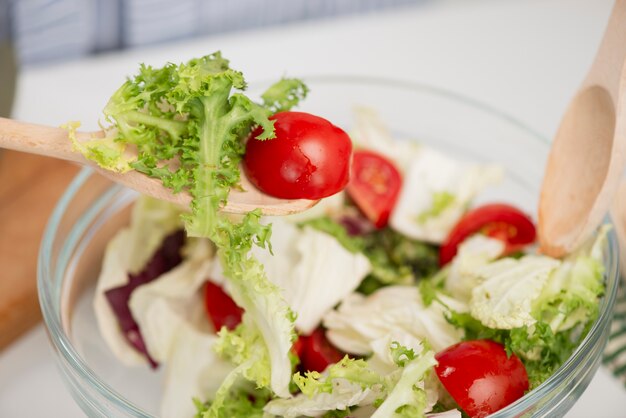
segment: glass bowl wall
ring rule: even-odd
[[[71,184],[54,211],[43,238],[38,265],[39,296],[45,321],[60,370],[69,389],[79,405],[90,417],[152,417],[157,415],[160,396],[160,375],[145,368],[128,368],[115,359],[98,332],[91,303],[105,245],[116,231],[128,222],[129,208],[136,197],[135,193],[111,183],[88,170],[83,170]],[[366,106],[376,110],[395,136],[404,140],[416,140],[462,159],[483,162],[498,162],[506,169],[505,181],[480,196],[479,201],[507,201],[535,214],[549,142],[509,116],[469,99],[435,88],[392,80],[329,76],[304,78],[312,91],[300,109],[323,116],[349,131],[353,123],[353,107]],[[616,244],[612,235],[605,261],[607,292],[601,303],[601,315],[583,343],[559,371],[538,388],[515,403],[493,415],[493,417],[542,416],[562,416],[584,391],[597,369],[607,339],[618,280]],[[258,91],[251,89],[253,97]]]

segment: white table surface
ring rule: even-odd
[[[19,84],[14,117],[44,124],[58,125],[69,120],[82,120],[85,128],[97,128],[94,115],[98,115],[110,94],[126,76],[134,71],[138,62],[161,64],[168,60],[176,62],[220,49],[231,60],[233,67],[242,70],[250,81],[272,79],[285,75],[298,76],[317,74],[352,74],[382,76],[427,83],[467,95],[510,113],[547,137],[554,133],[563,109],[587,70],[601,36],[611,5],[609,0],[484,0],[462,1],[446,0],[389,12],[288,26],[202,39],[68,63],[30,69],[22,74]],[[83,416],[66,391],[57,373],[43,327],[41,325],[0,354],[0,418],[59,417],[70,418]],[[626,417],[626,390],[601,368],[589,387],[567,417]]]

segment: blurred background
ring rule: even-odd
[[[198,36],[244,30],[299,21],[362,13],[370,13],[377,10],[428,2],[428,0],[175,0],[0,0],[0,115],[8,115],[10,103],[14,94],[16,68],[36,66],[41,64],[73,59],[102,52],[170,42]]]

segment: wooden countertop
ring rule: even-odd
[[[80,168],[69,163],[44,157],[0,149],[0,314],[0,350],[18,337],[39,321],[41,317],[37,296],[36,283],[37,256],[42,234],[53,208],[67,186]]]

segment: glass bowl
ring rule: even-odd
[[[118,229],[128,222],[129,208],[136,196],[135,192],[122,188],[86,169],[76,177],[54,210],[44,235],[39,257],[38,272],[39,295],[44,318],[62,377],[77,403],[90,417],[152,417],[158,414],[161,375],[146,368],[128,368],[115,359],[99,334],[91,303],[105,245]],[[348,130],[352,123],[352,108],[357,105],[375,108],[397,138],[415,139],[462,159],[486,162],[497,162],[505,166],[506,178],[502,185],[481,194],[480,201],[507,201],[535,214],[549,142],[513,118],[497,110],[447,91],[423,85],[377,78],[318,76],[305,78],[312,91],[300,109],[324,116]],[[607,339],[618,282],[618,249],[612,234],[605,259],[607,292],[601,302],[600,315],[584,341],[566,363],[542,385],[513,404],[496,413],[493,417],[545,416],[555,417],[564,415],[584,391],[598,368]],[[256,89],[248,91],[254,97]]]

